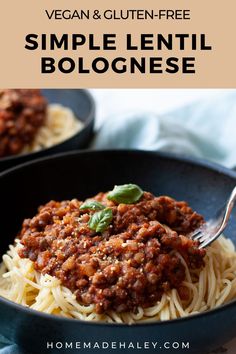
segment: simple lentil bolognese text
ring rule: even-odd
[[[198,248],[198,242],[191,239],[189,235],[204,223],[203,217],[192,210],[186,202],[180,202],[166,196],[156,197],[148,192],[144,192],[136,185],[128,184],[115,187],[112,192],[98,194],[93,198],[83,202],[76,199],[60,202],[52,201],[40,207],[37,214],[31,219],[25,219],[14,245],[3,258],[0,281],[0,295],[21,304],[37,310],[69,317],[87,320],[99,320],[109,322],[131,323],[149,320],[163,320],[181,317],[207,310],[228,301],[236,296],[236,255],[232,242],[222,237],[206,250]]]
[[[54,145],[66,139],[76,133],[82,127],[82,123],[76,118],[71,110],[58,104],[48,105],[46,98],[41,93],[39,89],[0,89],[0,158],[13,155],[35,151]]]

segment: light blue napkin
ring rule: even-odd
[[[3,354],[23,354],[23,352],[21,352],[17,345],[12,343],[7,339],[0,334],[0,353]]]
[[[148,150],[155,150],[172,152],[192,156],[206,158],[224,165],[228,167],[236,167],[236,90],[228,92],[226,90],[224,94],[218,95],[214,99],[205,100],[183,107],[164,115],[159,115],[143,112],[133,114],[112,116],[106,120],[100,129],[91,145],[91,149],[101,149],[134,148]],[[15,345],[10,343],[0,336],[0,354],[21,354],[20,349]]]
[[[92,144],[90,148],[97,149],[110,148],[114,149],[119,148],[134,148],[148,150],[155,150],[173,152],[186,155],[206,158],[224,165],[230,167],[236,166],[236,91],[226,91],[222,94],[218,95],[214,98],[200,101],[190,105],[185,106],[167,114],[159,115],[152,113],[141,112],[134,114],[115,115],[108,118],[102,126]]]

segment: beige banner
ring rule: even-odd
[[[189,87],[204,88],[236,88],[236,55],[235,24],[236,0],[219,1],[211,0],[204,1],[186,0],[161,0],[131,1],[121,0],[117,2],[105,0],[92,1],[84,0],[42,0],[38,1],[26,0],[7,0],[0,3],[0,41],[1,45],[0,66],[1,87],[30,88],[42,87],[47,88],[95,88],[104,87],[129,88],[133,87],[154,88],[185,88]],[[64,38],[62,45],[68,45],[68,50],[64,48],[50,49],[52,35],[56,35],[58,40]],[[172,50],[168,50],[161,41],[160,35],[171,43],[168,35],[172,36]],[[42,73],[42,62],[45,70],[49,70],[52,60],[54,61],[54,73]],[[142,63],[142,73],[136,68],[134,73],[130,73],[135,62]],[[66,72],[74,62],[74,70],[70,73],[60,72],[60,67]],[[38,48],[34,50],[25,49],[26,43],[31,48],[37,44]],[[106,69],[106,62],[109,67],[104,73],[97,73],[96,70]],[[38,35],[37,39],[31,37],[26,42],[26,35]],[[177,38],[179,34],[188,36],[184,39]],[[77,35],[72,43],[72,34]],[[127,50],[127,44],[134,49]],[[116,70],[121,73],[114,72],[112,62]],[[70,57],[68,63],[64,58]],[[72,50],[73,42],[76,49]],[[130,41],[126,34],[130,34]],[[157,47],[162,45],[162,49]]]

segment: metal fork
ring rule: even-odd
[[[235,186],[231,193],[229,198],[226,203],[222,208],[217,211],[214,217],[210,219],[198,229],[193,232],[190,236],[193,240],[197,240],[200,242],[199,249],[203,248],[207,246],[215,240],[221,235],[228,223],[229,218],[235,203],[236,199],[236,188]]]

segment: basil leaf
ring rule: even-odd
[[[89,200],[85,201],[80,207],[80,210],[88,210],[86,209],[93,210],[100,210],[105,209],[105,206],[102,204],[94,200]]]
[[[140,187],[134,184],[125,184],[123,185],[115,186],[113,190],[107,194],[107,199],[114,201],[118,203],[131,204],[138,202],[138,200],[142,197],[143,193],[143,192]]]
[[[111,209],[110,208],[106,208],[93,214],[90,219],[88,223],[89,227],[93,230],[97,232],[102,232],[106,230],[110,224],[113,218],[113,214]]]

